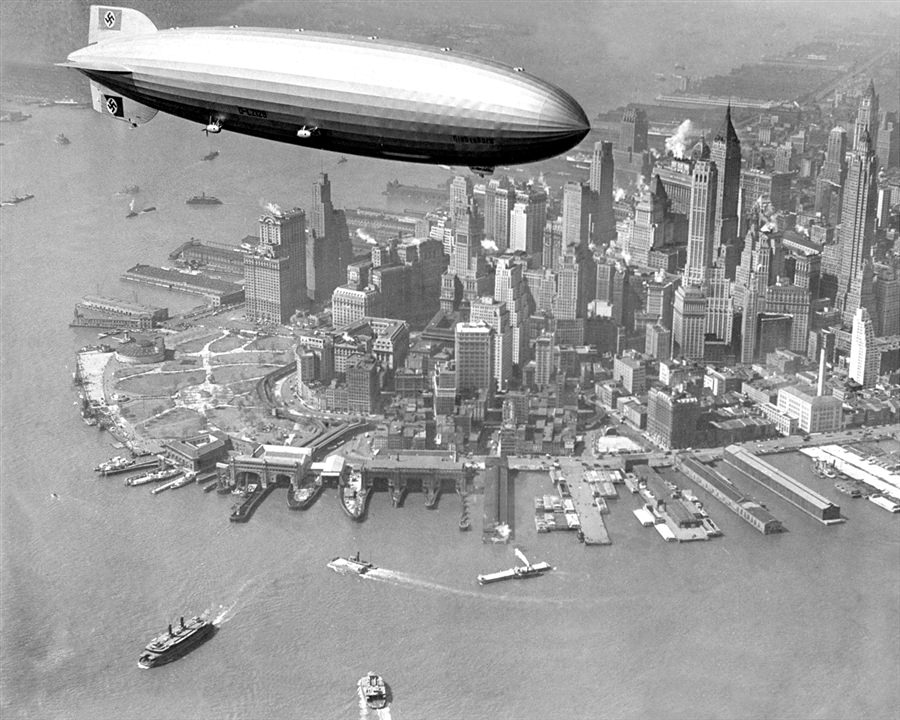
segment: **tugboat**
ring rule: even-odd
[[[853,498],[858,498],[862,497],[862,492],[857,482],[847,477],[842,477],[835,482],[834,486],[838,491],[847,495]]]
[[[180,617],[180,623],[173,628],[171,623],[168,628],[168,632],[162,634],[150,641],[138,661],[138,666],[143,669],[147,669],[171,662],[181,657],[197,647],[210,638],[216,632],[216,627],[208,617],[207,612],[200,616],[195,616],[185,623],[184,617]]]
[[[524,579],[539,576],[553,568],[546,562],[531,564],[520,550],[517,547],[514,551],[516,555],[525,565],[519,566],[515,566],[507,570],[477,576],[478,583],[482,585],[510,579]]]
[[[193,196],[186,201],[186,204],[191,205],[221,205],[222,201],[213,196],[207,196],[204,191],[200,196]]]
[[[201,158],[201,160],[206,161],[211,161],[217,158],[220,154],[218,150],[214,150],[209,153]]]
[[[374,672],[370,671],[366,675],[358,681],[359,692],[368,707],[372,709],[382,709],[386,707],[388,703],[386,686],[382,678]]]
[[[355,556],[342,557],[338,556],[328,563],[326,566],[338,572],[353,571],[360,575],[364,575],[371,570],[378,568],[370,562],[361,560],[359,550]]]

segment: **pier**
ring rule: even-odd
[[[585,545],[610,545],[611,541],[602,516],[601,508],[595,501],[594,494],[589,483],[583,480],[579,471],[581,467],[567,462],[564,469],[568,472],[556,471],[557,476],[562,476],[559,483],[560,487],[564,481],[580,525],[580,535]],[[565,496],[561,493],[561,497],[565,500]]]

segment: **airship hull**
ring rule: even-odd
[[[447,165],[492,166],[532,162],[557,155],[578,144],[590,127],[582,108],[567,93],[522,71],[470,56],[409,44],[318,33],[263,29],[221,28],[174,29],[104,39],[70,55],[67,65],[77,69],[113,93],[157,110],[206,125],[213,122],[224,130],[343,153]]]

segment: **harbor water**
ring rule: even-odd
[[[355,683],[368,670],[379,672],[393,689],[393,718],[890,718],[900,706],[900,524],[898,518],[865,501],[851,501],[820,480],[813,487],[842,505],[849,522],[827,528],[760,488],[751,488],[790,531],[765,537],[696,489],[725,536],[706,543],[665,543],[631,515],[638,502],[624,491],[605,518],[613,545],[586,549],[568,532],[537,535],[531,522],[533,496],[546,493],[546,478],[522,473],[517,480],[517,544],[534,561],[547,561],[556,569],[536,579],[478,587],[475,576],[513,566],[513,546],[480,542],[480,499],[472,506],[473,532],[459,532],[459,498],[446,494],[432,512],[415,493],[397,510],[383,492],[373,497],[365,523],[349,522],[330,489],[307,512],[290,512],[283,489],[269,496],[246,525],[227,521],[232,499],[191,486],[156,496],[113,477],[100,480],[91,468],[114,454],[110,436],[80,421],[72,380],[75,350],[96,340],[96,333],[68,328],[74,303],[84,294],[105,294],[184,311],[198,300],[117,280],[121,272],[137,262],[166,265],[168,252],[190,237],[232,243],[251,233],[265,202],[308,207],[312,182],[321,170],[330,174],[336,206],[381,206],[384,183],[396,177],[409,184],[435,185],[449,176],[446,170],[327,155],[227,134],[207,139],[195,126],[161,115],[138,131],[75,108],[28,106],[30,121],[2,126],[0,194],[34,193],[35,198],[0,211],[2,438],[0,461],[0,633],[0,715],[6,719],[356,718],[362,716]],[[218,635],[176,663],[147,672],[137,669],[139,650],[171,620],[209,608],[221,619]],[[385,570],[368,577],[340,575],[325,567],[330,558],[357,552]],[[127,220],[128,201],[115,193],[132,182],[140,186],[137,201],[158,211]],[[224,200],[221,207],[193,209],[183,201],[204,190]],[[222,154],[210,163],[199,159],[214,148]],[[53,142],[60,131],[72,141],[65,147]],[[796,473],[808,473],[808,461],[799,458]]]

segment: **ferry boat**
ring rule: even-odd
[[[340,488],[339,494],[341,505],[350,518],[356,521],[361,521],[364,517],[367,505],[369,492],[363,481],[361,473],[357,470],[350,472],[350,476],[346,484]]]
[[[372,709],[382,709],[386,707],[388,703],[387,690],[384,680],[376,672],[369,671],[365,676],[358,681],[359,692],[368,707]]]
[[[218,150],[214,150],[209,153],[201,158],[201,160],[206,161],[211,161],[217,158],[220,154]]]
[[[514,551],[516,555],[524,564],[520,566],[515,566],[507,570],[486,574],[481,574],[477,576],[478,583],[481,585],[512,579],[524,579],[539,576],[552,569],[549,563],[543,562],[532,564],[517,547]]]
[[[117,471],[129,467],[135,463],[135,460],[120,456],[116,456],[107,461],[101,463],[95,468],[95,472],[105,475],[113,471]]]
[[[292,509],[306,510],[311,506],[323,489],[324,485],[321,478],[317,478],[313,483],[305,485],[296,490],[291,486],[288,491],[288,505]]]
[[[207,196],[204,191],[200,196],[193,196],[186,201],[186,204],[191,205],[221,205],[222,201],[213,196]]]
[[[174,627],[170,624],[167,632],[160,635],[149,642],[138,660],[138,666],[143,669],[147,669],[171,662],[181,657],[196,648],[210,638],[216,632],[216,627],[206,614],[192,618],[185,624],[184,616],[180,618],[180,623]]]
[[[359,550],[356,555],[347,557],[337,556],[326,565],[337,572],[352,571],[362,575],[378,567],[370,562],[361,560]]]

